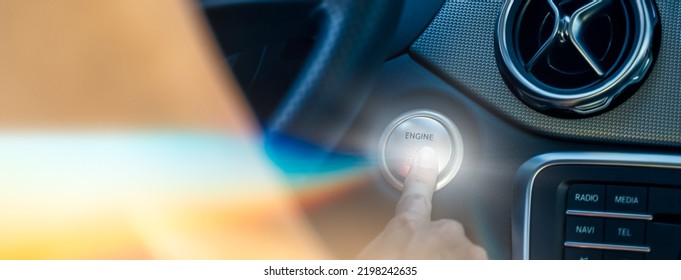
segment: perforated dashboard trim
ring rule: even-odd
[[[657,0],[662,26],[661,45],[657,60],[648,78],[637,92],[617,108],[597,116],[581,119],[562,119],[548,116],[535,111],[524,104],[515,97],[506,86],[497,68],[494,50],[494,37],[499,12],[503,4],[502,0],[448,0],[426,31],[412,46],[410,52],[415,59],[441,75],[447,80],[459,87],[488,108],[520,126],[544,135],[578,140],[636,144],[647,144],[673,146],[681,146],[681,6],[677,0]]]

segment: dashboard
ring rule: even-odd
[[[491,1],[475,0],[405,0],[401,8],[384,58],[373,74],[367,95],[361,98],[349,93],[344,100],[358,110],[348,117],[348,126],[334,143],[334,152],[360,158],[373,177],[366,185],[328,203],[307,211],[307,216],[326,243],[341,258],[353,258],[383,227],[390,218],[399,193],[399,173],[389,160],[395,148],[388,148],[393,131],[412,131],[399,125],[411,118],[428,118],[446,128],[445,132],[436,131],[439,126],[415,126],[425,131],[425,139],[442,136],[449,140],[442,146],[444,172],[433,202],[433,219],[454,219],[462,222],[470,239],[486,249],[491,259],[681,259],[681,115],[678,108],[681,103],[681,62],[678,53],[681,48],[681,5],[675,0],[610,1],[506,0]],[[279,26],[287,26],[287,38],[272,36],[263,41],[238,39],[224,19],[236,10],[224,1],[202,1],[206,14],[225,56],[260,120],[265,124],[285,100],[289,88],[296,86],[296,75],[311,65],[307,61],[320,37],[307,21],[287,18],[271,19]],[[315,1],[290,1],[303,6]],[[261,24],[260,32],[271,32]]]

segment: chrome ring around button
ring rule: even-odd
[[[443,188],[454,178],[461,166],[463,158],[463,140],[460,132],[454,123],[440,113],[426,110],[417,110],[402,114],[390,123],[383,132],[379,142],[379,166],[382,174],[390,184],[399,190],[403,190],[403,181],[418,151],[421,147],[429,146],[435,149],[438,158],[439,166],[438,180],[436,190]]]

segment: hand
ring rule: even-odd
[[[431,147],[425,147],[420,150],[416,162],[411,168],[405,180],[403,193],[396,207],[396,215],[388,224],[382,233],[371,242],[359,255],[358,259],[487,259],[486,250],[472,243],[466,236],[463,226],[458,221],[446,219],[431,222],[432,197],[437,182],[438,164],[435,152]]]

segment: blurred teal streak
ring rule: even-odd
[[[288,177],[297,177],[309,175],[321,175],[357,169],[363,169],[369,167],[370,163],[366,157],[359,155],[345,154],[323,148],[303,140],[281,134],[269,133],[266,138],[264,151],[267,155],[284,174]]]

